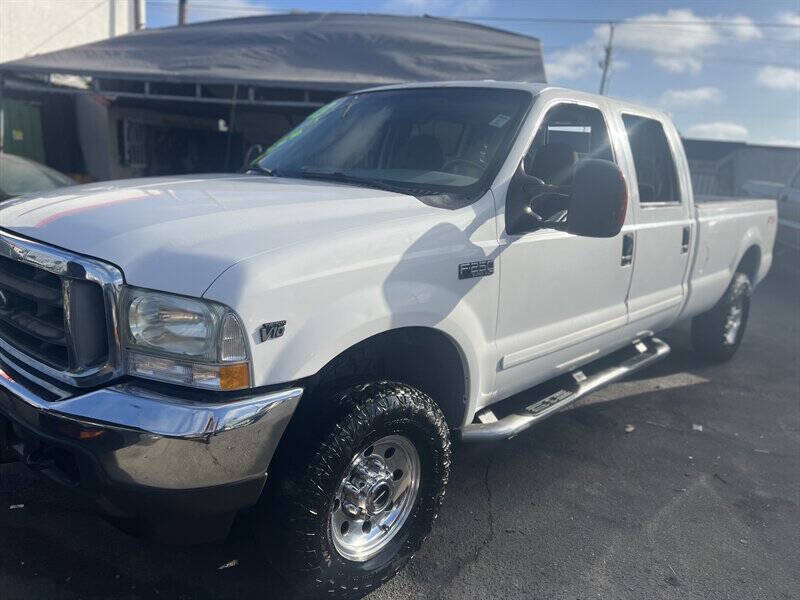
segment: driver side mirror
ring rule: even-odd
[[[612,162],[598,159],[587,159],[577,162],[569,205],[566,231],[580,236],[606,238],[614,237],[620,232],[625,220],[627,205],[627,189],[624,177],[618,166]]]
[[[512,236],[544,228],[550,228],[565,231],[579,236],[604,238],[615,237],[620,231],[624,222],[627,208],[627,189],[623,174],[615,163],[598,159],[585,159],[579,161],[575,166],[571,185],[552,185],[525,173],[523,161],[512,179],[507,195],[506,210],[506,230]],[[566,211],[566,218],[544,219],[534,211],[534,205],[544,196],[561,204]]]

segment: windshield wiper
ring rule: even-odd
[[[422,188],[415,188],[411,186],[396,185],[383,180],[373,178],[356,176],[342,171],[335,170],[329,171],[323,170],[303,169],[300,173],[301,177],[313,178],[338,182],[348,183],[410,195],[420,195],[424,196],[436,193]]]
[[[250,165],[245,172],[245,174],[256,174],[266,176],[278,176],[275,170],[264,167],[257,163]]]

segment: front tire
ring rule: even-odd
[[[692,322],[692,340],[695,351],[704,359],[713,362],[724,362],[731,359],[738,349],[743,337],[748,320],[752,287],[749,277],[745,273],[737,272],[720,301],[709,311],[694,318]]]
[[[289,461],[290,467],[276,474],[280,479],[271,483],[262,506],[262,540],[268,543],[274,564],[299,595],[311,598],[360,598],[394,576],[408,561],[428,537],[439,510],[449,476],[451,453],[449,431],[441,410],[429,397],[412,387],[398,383],[382,382],[356,386],[333,399],[338,407],[331,422],[318,429],[322,434],[297,445],[300,460]]]

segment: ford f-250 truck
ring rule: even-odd
[[[161,178],[88,185],[9,202],[0,209],[0,413],[5,457],[15,456],[50,478],[88,494],[111,516],[135,519],[158,535],[223,534],[237,511],[252,507],[259,537],[289,583],[313,597],[361,596],[396,573],[428,537],[448,483],[453,438],[469,442],[510,438],[595,389],[664,357],[670,347],[653,335],[681,319],[693,318],[693,343],[704,358],[723,361],[734,355],[746,327],[751,292],[770,269],[776,226],[774,201],[694,203],[687,163],[677,131],[665,114],[617,100],[541,85],[486,81],[389,87],[347,95],[320,109],[268,149],[244,174]]]

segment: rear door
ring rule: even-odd
[[[634,212],[635,226],[625,233],[628,243],[633,249],[633,274],[628,300],[629,322],[625,337],[638,337],[667,327],[679,316],[686,293],[686,278],[695,230],[695,221],[692,217],[688,176],[682,176],[675,159],[684,156],[677,151],[680,141],[673,127],[666,128],[659,119],[624,111],[618,114],[624,128],[633,180],[631,203]]]

